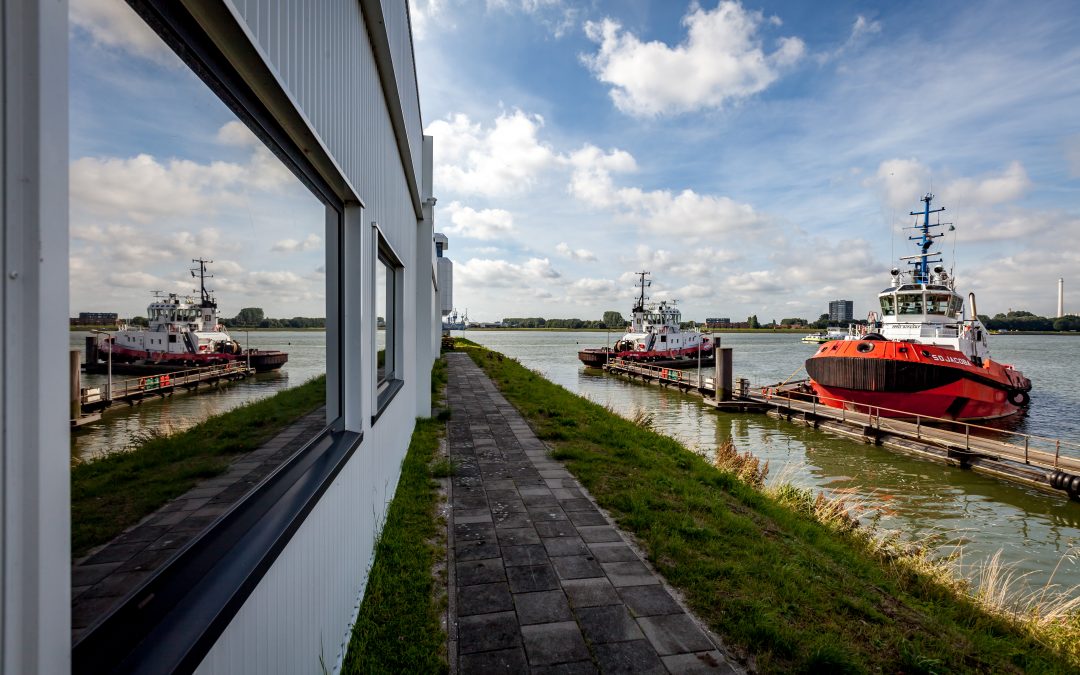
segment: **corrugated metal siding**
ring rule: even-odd
[[[240,610],[199,667],[200,673],[302,673],[334,668],[341,653],[371,559],[376,531],[394,491],[417,411],[416,407],[418,378],[428,367],[417,367],[415,349],[405,340],[404,386],[373,428],[366,429],[363,443]],[[417,219],[369,37],[358,1],[232,0],[271,66],[365,204],[363,228],[376,221],[405,266],[404,298],[431,293],[429,283],[418,290],[414,265],[430,270],[432,260],[417,260]],[[422,137],[405,3],[385,1],[383,9],[410,138],[409,151],[419,179],[421,172]],[[402,329],[405,336],[416,335],[416,302],[406,301]],[[366,344],[344,344],[342,349],[362,352],[373,373],[374,347]],[[359,273],[366,275],[374,258],[365,242]],[[365,297],[364,316],[374,316]],[[363,414],[370,415],[371,400],[365,400]],[[418,319],[430,325],[432,317]]]
[[[367,147],[358,133],[369,121],[366,103],[370,102],[369,71],[362,63],[371,57],[370,37],[364,27],[361,9],[358,0],[321,0],[317,3],[294,0],[231,0],[231,4],[247,25],[262,52],[331,154],[354,186],[363,193],[370,174],[365,172],[364,158]],[[380,0],[394,68],[394,76],[409,140],[409,161],[418,181],[422,174],[422,127],[411,38],[406,3],[399,0]],[[373,83],[380,91],[377,99],[385,106],[377,74]],[[368,193],[360,197],[368,204]],[[392,134],[387,138],[396,144]]]
[[[438,290],[441,301],[440,311],[445,315],[453,309],[453,272],[452,261],[444,257],[437,259],[438,281]]]

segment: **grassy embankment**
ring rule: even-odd
[[[782,488],[768,493],[717,467],[673,440],[565,390],[500,354],[459,341],[560,458],[623,529],[634,534],[658,571],[683,592],[691,608],[731,645],[751,655],[762,672],[1076,672],[1080,665],[1080,620],[1075,613],[1052,623],[1014,616],[986,607],[994,603],[970,597],[966,585],[920,555],[880,541],[836,508],[805,490]]]
[[[236,456],[254,450],[287,426],[325,403],[325,376],[319,376],[301,385],[208,419],[185,431],[167,436],[148,434],[134,441],[134,448],[127,452],[119,452],[97,460],[74,463],[71,472],[72,555],[77,558],[93,547],[107,542],[170,500],[189,490],[200,480],[223,473]]]
[[[436,457],[447,414],[443,413],[432,419],[418,419],[407,454],[402,465],[401,476],[376,546],[376,553],[342,670],[347,673],[439,673],[448,671],[445,649],[446,636],[440,624],[440,617],[445,611],[445,575],[436,582],[433,570],[437,563],[446,561],[445,521],[436,514],[439,492],[435,477],[448,475],[448,461]],[[447,378],[445,361],[438,360],[432,372],[432,388],[436,398],[442,391]]]

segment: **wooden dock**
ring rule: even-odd
[[[72,427],[78,427],[101,419],[101,413],[118,404],[136,405],[149,398],[162,398],[179,393],[195,393],[201,388],[215,388],[225,383],[243,379],[255,374],[255,370],[242,362],[230,362],[223,364],[117,380],[105,385],[96,387],[80,387],[77,363],[72,376]]]
[[[730,383],[730,363],[726,376],[721,365],[713,371],[679,370],[646,364],[615,361],[605,366],[605,371],[634,380],[701,396],[706,405],[725,412],[762,412],[789,422],[822,430],[860,442],[876,445],[911,456],[969,469],[1080,501],[1080,443],[1007,431],[972,423],[918,416],[899,419],[882,415],[900,411],[847,404],[843,407],[832,407],[797,382],[752,389],[746,380],[739,380],[733,389]]]

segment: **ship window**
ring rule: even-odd
[[[891,295],[883,296],[880,299],[881,308],[883,316],[891,316],[895,315],[895,298]]]
[[[950,304],[950,295],[943,295],[933,294],[927,296],[927,314],[948,315]]]
[[[963,303],[962,299],[958,296],[953,295],[950,302],[951,315],[958,318],[961,314],[963,307]]]
[[[923,314],[923,297],[921,293],[897,294],[898,310],[898,314],[903,315],[919,315]]]

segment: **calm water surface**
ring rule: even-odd
[[[1003,560],[1014,565],[1017,574],[1031,573],[1028,582],[1040,587],[1061,562],[1052,580],[1066,589],[1080,585],[1080,504],[970,472],[910,458],[756,414],[715,413],[687,395],[617,379],[582,367],[575,354],[580,347],[604,346],[606,334],[517,331],[469,331],[468,338],[513,357],[567,389],[627,414],[642,409],[652,412],[659,429],[708,456],[717,445],[731,438],[740,450],[749,450],[770,464],[770,479],[851,496],[868,505],[862,516],[911,540],[931,544],[944,554],[960,545],[968,572],[1000,548]],[[1029,414],[1010,424],[1015,431],[1080,441],[1080,393],[1075,385],[1080,379],[1080,362],[1072,352],[1080,346],[1080,336],[993,336],[993,357],[1021,368],[1035,383]],[[722,346],[734,347],[734,376],[747,378],[754,384],[776,383],[795,375],[816,347],[801,343],[796,335],[721,334]]]

